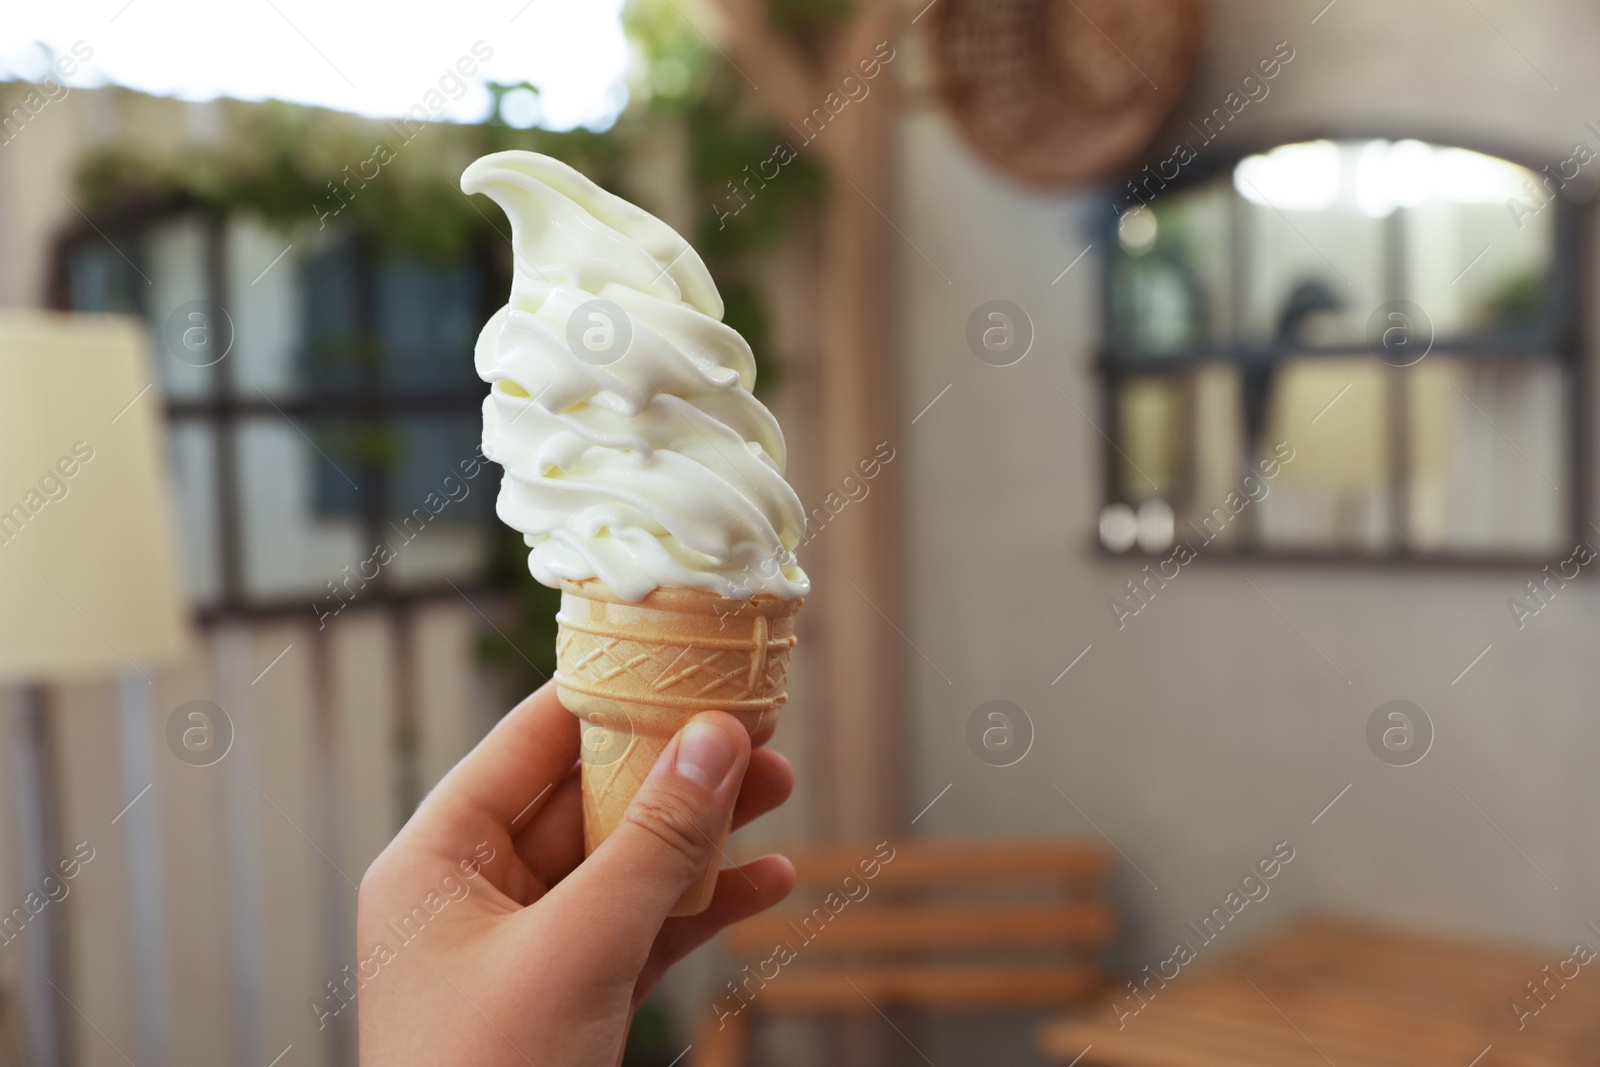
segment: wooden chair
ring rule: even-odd
[[[1102,894],[1111,861],[1099,844],[1022,843],[997,845],[888,843],[790,853],[798,873],[797,889],[781,907],[729,929],[723,945],[741,966],[720,993],[693,1043],[692,1067],[733,1067],[742,1062],[753,1022],[779,1014],[868,1015],[897,1008],[973,1013],[1030,1008],[1061,1009],[1092,996],[1101,987],[1099,957],[1116,924]]]

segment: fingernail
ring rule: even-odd
[[[714,789],[725,778],[735,759],[735,747],[722,730],[706,722],[694,721],[685,727],[680,736],[675,768],[679,776],[707,789]]]

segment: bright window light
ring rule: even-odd
[[[1242,160],[1234,171],[1234,186],[1247,200],[1282,210],[1323,210],[1342,202],[1373,218],[1385,218],[1398,207],[1413,207],[1430,200],[1464,203],[1501,203],[1520,192],[1533,173],[1515,164],[1466,149],[1436,147],[1417,140],[1375,140],[1341,144],[1325,141],[1287,145]]]
[[[1235,188],[1248,200],[1283,210],[1321,210],[1332,206],[1339,198],[1341,174],[1340,149],[1333,141],[1318,141],[1280,146],[1265,154],[1245,157],[1234,170]]]
[[[1357,152],[1356,165],[1356,191],[1357,205],[1364,214],[1374,218],[1382,218],[1392,213],[1396,206],[1394,197],[1389,185],[1389,142],[1379,140],[1364,143]]]
[[[1533,178],[1533,173],[1524,168],[1490,156],[1459,148],[1448,148],[1435,150],[1435,180],[1437,195],[1450,200],[1471,203],[1500,203],[1513,196],[1523,196],[1522,184]]]
[[[1438,168],[1434,148],[1417,140],[1404,140],[1388,146],[1386,179],[1388,187],[1388,196],[1396,206],[1412,207],[1434,196]]]
[[[1431,199],[1467,203],[1499,203],[1516,194],[1529,172],[1515,164],[1464,149],[1436,148],[1413,139],[1392,144],[1382,140],[1365,143],[1358,151],[1356,171],[1356,201],[1361,210],[1373,218],[1384,218],[1397,207],[1411,207]]]
[[[1355,196],[1358,208],[1369,217],[1385,218],[1400,206],[1412,207],[1434,196],[1437,167],[1434,150],[1422,142],[1411,140],[1393,143],[1382,140],[1366,142],[1356,151]]]
[[[50,72],[50,55],[67,56],[77,41],[93,51],[92,58],[63,82],[72,86],[116,85],[187,100],[274,98],[381,118],[401,116],[427,100],[444,102],[431,119],[474,123],[488,117],[492,99],[483,82],[531,83],[540,89],[537,99],[518,98],[515,122],[555,129],[610,127],[625,105],[629,48],[619,20],[623,0],[458,0],[448,3],[400,0],[379,4],[334,0],[102,0],[93,4],[11,4],[0,26],[0,78],[36,80]]]

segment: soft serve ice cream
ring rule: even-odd
[[[532,575],[546,585],[597,578],[624,600],[637,601],[659,587],[689,587],[740,600],[758,594],[799,599],[810,586],[792,551],[805,535],[803,506],[784,478],[785,444],[775,418],[752,394],[756,370],[749,346],[722,319],[723,303],[702,260],[674,229],[557,160],[524,150],[481,157],[462,174],[461,189],[493,198],[511,220],[514,270],[511,300],[486,323],[475,348],[476,370],[493,387],[484,404],[484,454],[506,470],[496,509],[501,519],[524,534]]]

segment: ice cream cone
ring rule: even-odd
[[[586,854],[592,852],[616,827],[664,747],[685,722],[698,712],[715,709],[734,715],[752,735],[774,722],[779,707],[786,702],[787,663],[795,642],[794,619],[803,600],[764,595],[741,601],[690,588],[659,588],[638,602],[623,601],[601,581],[561,582],[556,680],[561,703],[582,721],[582,784]],[[703,877],[680,898],[671,915],[697,915],[709,906],[730,826],[698,827],[717,849]]]

